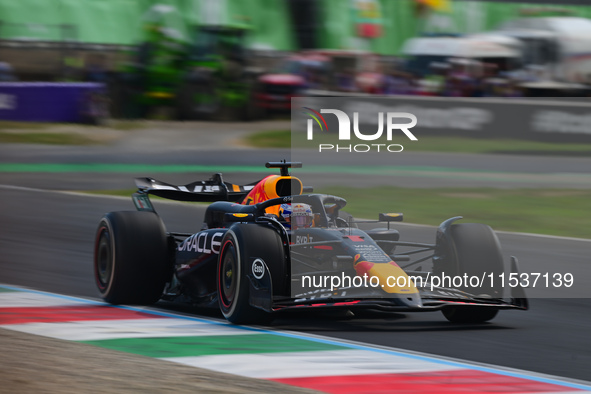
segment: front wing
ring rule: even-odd
[[[512,287],[510,296],[505,298],[494,298],[487,296],[476,296],[458,289],[437,287],[418,287],[420,303],[412,302],[405,302],[404,297],[382,298],[365,297],[361,298],[329,298],[332,292],[330,291],[296,299],[287,297],[271,297],[272,289],[270,277],[268,273],[259,279],[249,276],[250,296],[249,304],[269,312],[310,308],[321,309],[368,309],[389,312],[423,312],[434,311],[452,307],[464,307],[468,308],[481,307],[486,307],[498,309],[510,309],[525,310],[529,309],[528,300],[522,287]],[[516,259],[512,258],[512,270],[517,272],[517,264]]]
[[[310,308],[342,308],[354,310],[355,309],[369,309],[390,312],[426,312],[439,310],[449,307],[489,307],[497,309],[509,309],[528,310],[528,305],[527,298],[522,298],[515,294],[507,299],[480,298],[471,296],[456,289],[436,288],[432,291],[419,288],[420,298],[421,296],[422,306],[410,306],[406,305],[396,298],[354,299],[325,299],[319,298],[311,299],[289,300],[275,300],[272,307],[272,312],[284,310]]]

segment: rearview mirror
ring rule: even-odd
[[[403,221],[403,213],[380,213],[379,216],[379,221],[386,222],[390,222],[395,221],[399,222]]]

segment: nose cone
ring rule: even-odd
[[[374,277],[378,279],[379,285],[385,293],[384,296],[389,298],[392,297],[400,301],[401,304],[410,308],[418,308],[422,307],[422,302],[418,290],[410,277],[393,261],[386,263],[372,263],[365,261],[361,261],[355,264],[357,275],[362,276]]]
[[[399,294],[399,296],[397,299],[402,305],[407,307],[410,308],[422,308],[422,301],[420,296],[418,292],[410,294]]]

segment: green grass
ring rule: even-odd
[[[245,142],[250,145],[254,147],[265,148],[291,148],[291,132],[288,130],[275,130],[273,131],[268,131],[260,132],[247,136]]]
[[[465,222],[478,222],[488,224],[496,230],[512,231],[585,238],[591,238],[591,217],[590,213],[591,190],[513,189],[508,190],[488,188],[413,189],[390,187],[382,187],[363,189],[344,187],[330,187],[317,190],[318,192],[338,195],[347,199],[349,205],[344,209],[357,217],[376,219],[379,212],[403,212],[406,222],[433,225],[437,225],[447,218],[455,216],[463,216]]]
[[[523,154],[591,156],[591,144],[579,143],[564,143],[533,141],[512,139],[489,139],[479,138],[457,137],[452,136],[446,137],[432,136],[420,137],[419,141],[403,143],[405,151],[423,151],[446,152],[471,153],[490,153]]]
[[[70,131],[73,128],[94,132],[97,127],[90,125],[76,124],[29,122],[0,121],[0,143],[44,144],[49,145],[91,145],[104,144],[104,142],[88,137],[83,134]],[[112,120],[106,125],[100,127],[123,131],[129,131],[145,127],[145,123],[141,121],[117,120]]]
[[[444,137],[436,136],[419,136],[417,141],[392,141],[392,143],[401,143],[404,147],[404,151],[424,151],[470,153],[505,153],[551,155],[586,156],[591,156],[591,143],[561,143],[508,139],[492,139],[449,136]],[[288,129],[255,133],[246,138],[246,142],[252,146],[264,148],[292,148],[291,133]],[[320,135],[315,137],[313,144],[305,142],[303,135],[293,147],[316,147],[321,143],[334,143],[334,136]],[[389,143],[385,140],[379,140],[371,143]]]
[[[345,210],[358,218],[377,219],[379,212],[402,212],[406,222],[419,224],[438,225],[448,217],[463,216],[465,222],[485,223],[497,230],[586,238],[591,239],[591,218],[590,212],[591,190],[515,189],[510,190],[487,188],[461,188],[414,189],[390,187],[381,187],[365,189],[345,187],[328,187],[315,190],[315,192],[338,195],[346,199],[348,204]],[[124,196],[129,197],[137,189],[94,191],[88,193]],[[157,200],[160,198],[152,196],[151,199]]]
[[[12,143],[35,144],[60,145],[90,145],[97,144],[98,142],[79,134],[56,132],[29,132],[19,133],[0,131],[0,143]]]
[[[0,130],[12,129],[13,130],[34,130],[45,129],[53,125],[49,123],[35,122],[28,122],[6,121],[0,121]]]

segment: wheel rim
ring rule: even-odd
[[[220,294],[222,304],[226,307],[230,307],[234,301],[236,295],[237,285],[237,277],[238,273],[237,268],[237,262],[234,245],[230,243],[224,250],[219,274],[220,276],[219,280]]]
[[[113,272],[113,263],[110,234],[107,228],[102,228],[99,235],[99,239],[96,251],[95,271],[98,285],[101,291],[105,290],[108,286]]]

